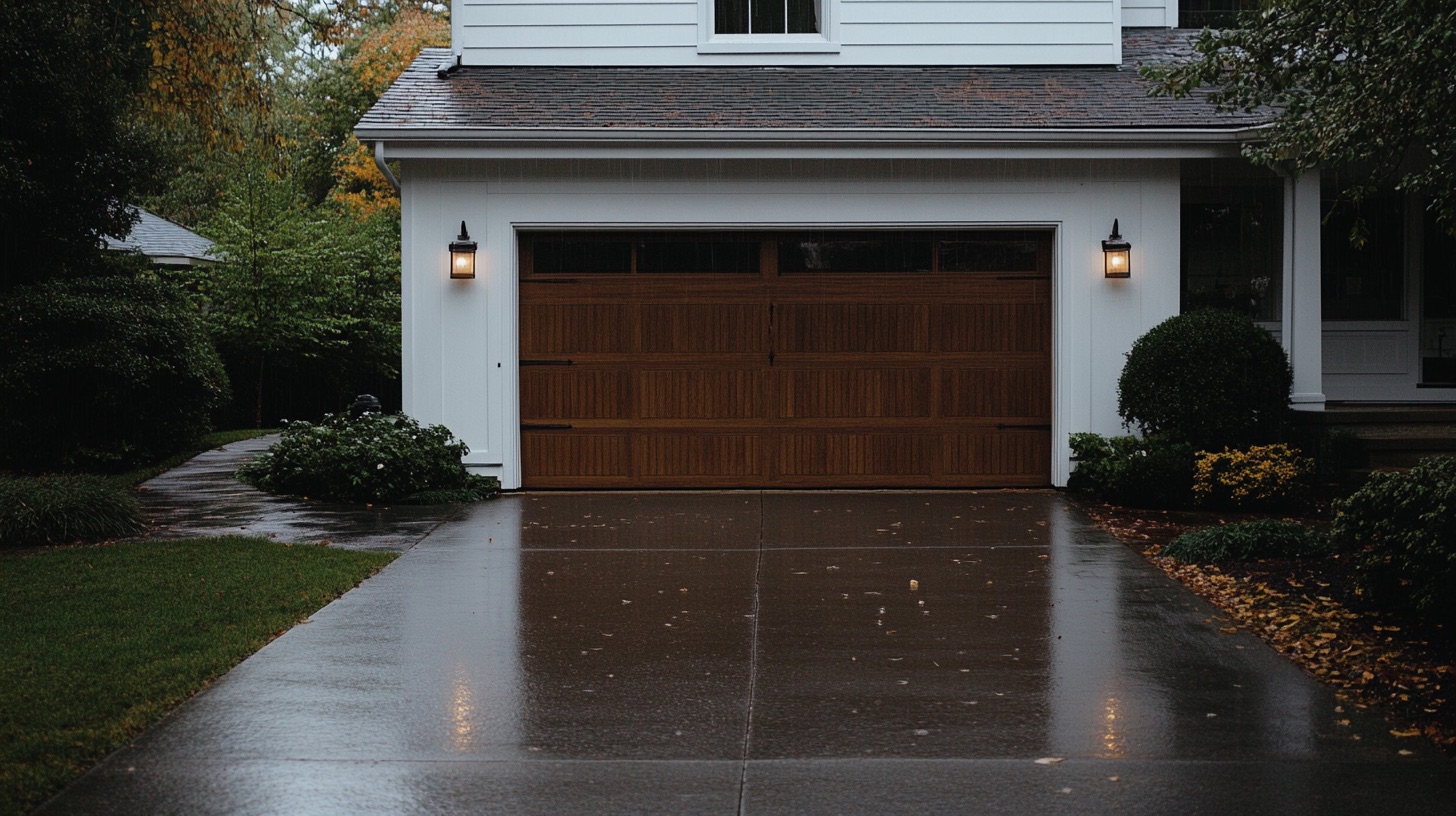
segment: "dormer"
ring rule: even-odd
[[[463,66],[529,66],[902,65],[1010,66],[1019,65],[1114,65],[1120,63],[1122,26],[1172,26],[1177,19],[1177,0],[583,0],[452,0],[453,49]]]

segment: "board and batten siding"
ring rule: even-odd
[[[1173,0],[825,0],[824,41],[797,45],[765,37],[762,42],[727,42],[709,37],[710,0],[454,0],[455,49],[466,65],[640,66],[645,65],[999,65],[1118,64],[1125,4],[1177,2]]]
[[[1122,23],[1124,27],[1176,27],[1178,23],[1178,0],[1122,0]]]

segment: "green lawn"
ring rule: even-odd
[[[266,539],[232,537],[173,541],[138,541],[100,546],[58,548],[24,554],[0,553],[0,750],[0,815],[28,811],[219,675],[395,558],[395,553],[357,552],[313,546],[280,544]]]

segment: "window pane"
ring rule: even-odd
[[[789,0],[788,7],[788,33],[795,34],[818,33],[820,29],[818,21],[818,0]]]
[[[1404,240],[1404,216],[1403,197],[1397,194],[1368,197],[1357,210],[1347,202],[1337,204],[1333,196],[1322,203],[1326,218],[1321,230],[1323,316],[1325,320],[1398,320],[1403,318]],[[1350,238],[1360,216],[1364,219],[1363,243],[1357,247]]]
[[[1179,26],[1186,28],[1227,28],[1233,25],[1241,11],[1258,10],[1260,0],[1179,0]]]
[[[825,232],[807,234],[800,238],[779,241],[780,274],[812,272],[852,273],[931,272],[934,240],[928,235],[915,236],[902,233],[844,233]]]
[[[750,28],[752,33],[777,33],[781,34],[786,32],[785,13],[785,0],[750,0],[751,6]]]
[[[759,270],[759,241],[708,240],[691,238],[656,237],[638,242],[637,256],[638,272],[651,274],[690,273],[740,273],[757,274]]]
[[[1424,229],[1425,234],[1424,275],[1421,339],[1422,357],[1422,382],[1429,384],[1456,385],[1456,238],[1446,233],[1431,211],[1427,211]]]
[[[714,32],[720,34],[744,34],[749,33],[748,22],[748,7],[749,0],[715,0],[715,19]]]
[[[1188,312],[1211,307],[1238,311],[1260,321],[1280,321],[1282,277],[1282,182],[1271,173],[1238,160],[1191,160],[1182,163],[1181,216],[1181,311]]]
[[[982,235],[967,235],[944,239],[939,242],[939,269],[943,272],[1038,272],[1037,241],[1009,236],[1002,233],[987,233]]]
[[[631,240],[627,237],[615,238],[598,235],[586,234],[575,236],[569,234],[556,237],[535,239],[533,250],[533,273],[539,275],[606,274],[627,274],[631,272]]]

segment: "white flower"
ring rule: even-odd
[[[376,467],[376,470],[381,470],[385,467],[383,463],[379,463]]]

